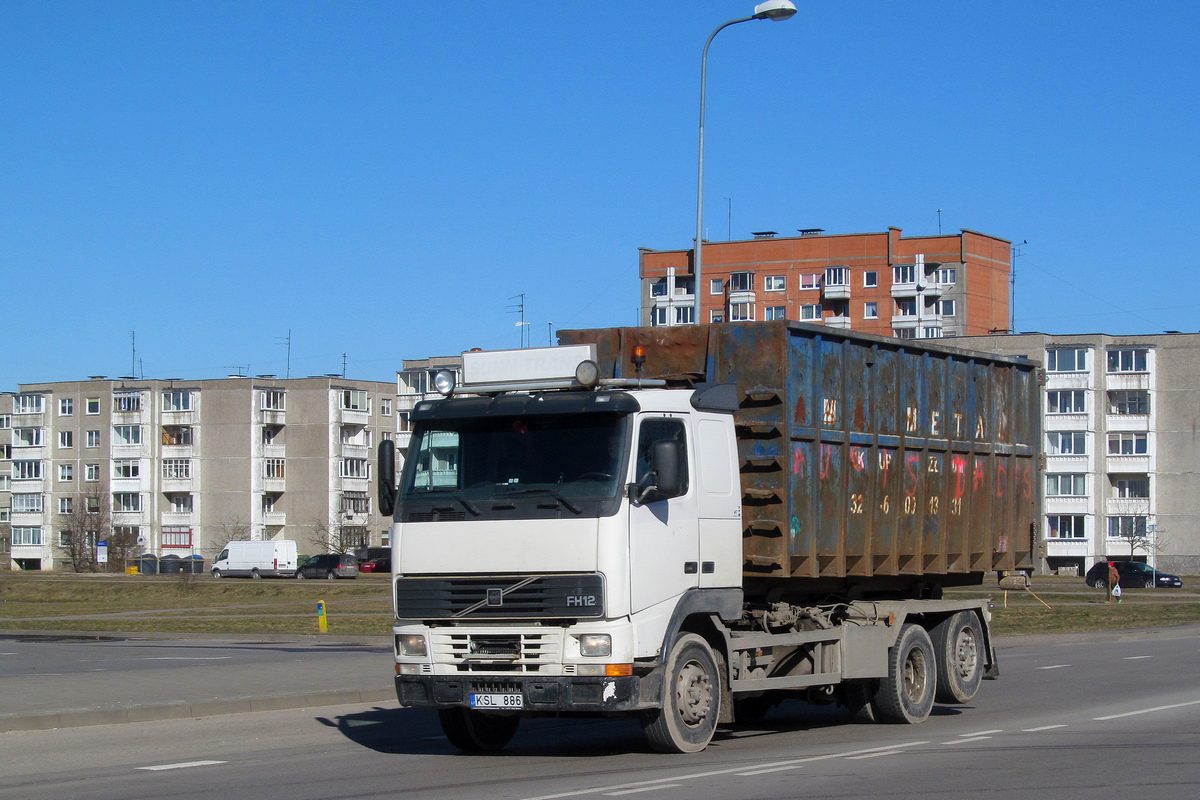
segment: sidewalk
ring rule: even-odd
[[[204,635],[44,631],[4,631],[0,633],[0,648],[9,665],[23,656],[37,659],[36,668],[0,674],[0,732],[170,719],[350,703],[396,702],[390,638],[287,635]],[[106,662],[122,662],[118,669],[92,668],[91,661],[101,666]]]

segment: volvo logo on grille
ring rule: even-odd
[[[501,588],[487,588],[487,606],[501,606],[503,603],[503,592]]]

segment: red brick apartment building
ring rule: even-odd
[[[705,242],[702,266],[702,320],[706,322],[787,319],[904,338],[931,338],[1006,332],[1009,325],[1009,283],[1011,271],[1011,244],[1008,240],[965,229],[956,234],[906,237],[895,227],[879,233],[826,234],[820,229],[801,230],[799,236],[780,237],[774,232],[755,233],[753,240]],[[642,325],[680,325],[694,322],[693,249],[660,251],[640,247]]]

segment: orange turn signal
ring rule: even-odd
[[[605,675],[611,677],[631,676],[633,664],[607,664],[605,667]]]

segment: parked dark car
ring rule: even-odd
[[[365,573],[391,573],[391,567],[390,558],[386,557],[377,557],[364,562],[359,565],[360,572]]]
[[[311,557],[298,568],[295,575],[296,579],[315,578],[326,578],[331,580],[338,578],[356,578],[359,571],[357,558],[352,554],[322,554]]]
[[[1179,576],[1154,570],[1146,563],[1117,559],[1114,563],[1118,571],[1120,585],[1124,588],[1178,588],[1183,586]],[[1100,561],[1087,571],[1085,578],[1088,587],[1106,588],[1108,580],[1108,562]]]

